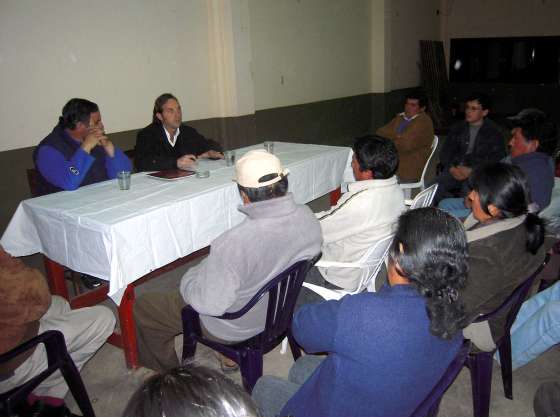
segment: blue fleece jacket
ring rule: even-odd
[[[424,298],[411,285],[398,285],[393,287],[385,286],[377,293],[365,293],[345,297],[339,301],[330,301],[302,306],[294,318],[293,331],[298,343],[308,352],[328,352],[328,356],[284,407],[280,416],[309,417],[372,417],[377,416],[408,417],[435,385],[457,353],[462,343],[460,331],[451,342],[438,338],[430,333]]]

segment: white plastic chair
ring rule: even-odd
[[[366,290],[373,292],[375,291],[375,280],[388,254],[390,245],[394,236],[391,234],[380,239],[356,262],[349,263],[320,260],[314,266],[327,268],[331,267],[344,268],[358,268],[362,270],[359,284],[354,291],[328,289],[321,286],[304,282],[303,286],[313,291],[321,296],[326,300],[339,299],[348,294],[356,294]]]
[[[405,200],[405,205],[410,206],[409,208],[410,210],[418,208],[430,206],[436,193],[438,187],[438,183],[432,185],[426,189],[422,191],[415,196],[414,200]]]
[[[432,142],[430,154],[425,164],[419,181],[414,183],[405,183],[399,184],[403,190],[405,194],[405,198],[410,199],[411,195],[411,189],[419,188],[421,190],[425,190],[425,176],[428,168],[438,146],[439,141],[438,136],[434,136],[433,142]]]

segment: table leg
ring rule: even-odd
[[[341,196],[341,190],[339,186],[338,188],[330,192],[330,204],[331,206],[335,206]]]
[[[61,265],[45,256],[44,257],[44,261],[45,269],[47,274],[47,278],[51,294],[58,295],[63,297],[67,300],[69,300],[69,296],[65,281],[64,272],[64,267]]]
[[[133,284],[129,284],[125,291],[119,307],[119,315],[122,347],[125,355],[125,360],[128,368],[132,369],[139,368],[135,326],[133,314],[133,308],[135,299],[134,286]]]

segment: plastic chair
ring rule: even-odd
[[[438,183],[432,185],[426,189],[417,194],[413,200],[405,200],[405,205],[410,206],[409,208],[410,210],[418,208],[430,206],[436,193],[438,187]]]
[[[381,268],[387,257],[392,240],[394,235],[392,234],[382,238],[375,243],[357,262],[349,263],[321,260],[316,263],[316,267],[322,267],[327,268],[331,267],[344,268],[358,268],[362,270],[362,274],[357,288],[353,291],[330,289],[317,285],[305,282],[304,281],[303,286],[313,291],[321,296],[326,300],[339,299],[346,295],[359,293],[367,289],[373,292],[375,291],[375,280]]]
[[[459,374],[464,365],[471,346],[470,340],[464,340],[462,346],[456,356],[440,379],[428,395],[412,414],[411,417],[436,417],[438,412],[440,403],[443,396]]]
[[[433,142],[432,142],[430,154],[425,164],[419,181],[414,183],[403,183],[398,185],[405,191],[406,198],[410,198],[411,193],[411,189],[416,189],[417,187],[420,191],[425,189],[425,176],[430,163],[434,156],[437,149],[439,140],[438,136],[434,136]]]
[[[320,255],[310,260],[299,261],[278,275],[261,288],[245,306],[236,312],[226,313],[217,318],[225,320],[231,320],[239,318],[249,311],[264,295],[268,293],[268,304],[265,328],[261,333],[245,341],[236,344],[226,345],[206,338],[202,335],[198,313],[192,307],[188,305],[182,309],[183,333],[183,360],[194,357],[197,341],[219,352],[237,363],[240,367],[244,387],[251,392],[257,380],[263,375],[263,355],[269,352],[282,342],[283,338],[287,336],[295,360],[302,354],[291,334],[291,326],[294,306],[303,281],[308,271],[318,259]]]
[[[94,412],[85,387],[81,378],[79,372],[67,351],[64,336],[60,331],[54,330],[49,330],[23,343],[0,356],[0,363],[4,363],[41,343],[45,345],[48,361],[48,365],[45,370],[22,385],[12,389],[10,391],[0,394],[0,415],[5,416],[10,416],[15,415],[14,409],[26,400],[29,394],[42,382],[57,370],[60,370],[72,394],[84,417],[95,417]]]
[[[512,390],[512,372],[511,349],[510,330],[519,310],[527,295],[536,277],[543,269],[551,257],[547,254],[543,262],[534,273],[515,289],[511,295],[496,309],[490,313],[479,316],[474,322],[482,322],[493,318],[507,311],[506,321],[504,328],[504,334],[496,343],[497,348],[490,352],[478,352],[469,354],[466,364],[470,370],[473,400],[474,417],[488,417],[489,413],[493,362],[493,357],[496,350],[498,350],[500,359],[503,387],[506,398],[513,399]]]

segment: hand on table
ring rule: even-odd
[[[198,158],[205,159],[224,159],[224,156],[222,152],[219,152],[214,150],[210,150],[198,156]]]
[[[193,169],[196,163],[196,162],[197,157],[191,154],[186,154],[188,155],[183,155],[182,157],[178,158],[176,163],[178,168],[184,170],[186,170]]]
[[[472,170],[470,167],[460,166],[454,166],[449,169],[450,174],[458,181],[463,181],[467,179],[470,175]]]

